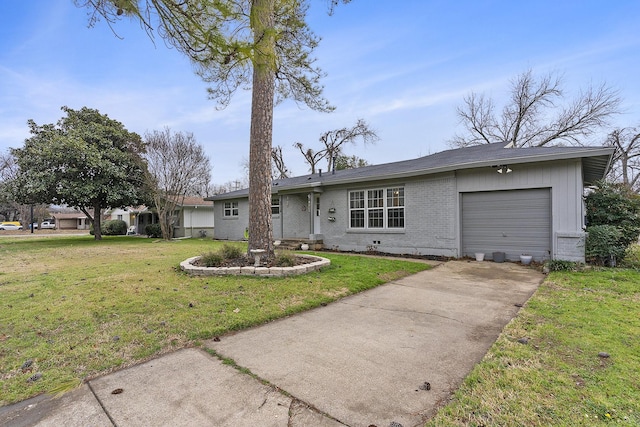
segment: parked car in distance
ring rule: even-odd
[[[22,225],[15,225],[14,223],[4,222],[2,223],[0,223],[0,230],[21,230],[23,229]]]
[[[40,228],[43,229],[54,229],[56,228],[56,224],[53,222],[48,221],[44,221],[40,224]]]
[[[56,228],[56,224],[52,222],[48,221],[43,221],[38,227],[38,223],[33,223],[32,226],[35,229],[39,229],[37,228],[44,229],[54,229]]]

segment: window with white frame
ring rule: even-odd
[[[404,187],[394,187],[390,188],[382,188],[366,190],[349,191],[349,208],[350,228],[371,229],[402,229],[405,225],[405,212]]]
[[[272,215],[276,215],[280,214],[280,197],[278,196],[272,196],[271,199],[271,211]]]
[[[405,204],[404,199],[404,187],[397,187],[393,188],[387,188],[387,228],[404,228],[404,224],[405,212],[404,208]]]
[[[237,217],[239,214],[238,206],[238,202],[236,201],[234,202],[225,202],[224,205],[224,209],[223,216],[226,217]]]

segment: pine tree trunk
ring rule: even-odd
[[[251,26],[253,30],[256,46],[254,51],[251,125],[250,140],[249,177],[249,240],[248,249],[265,249],[270,256],[272,252],[271,187],[271,157],[275,78],[275,42],[273,34],[274,18],[274,0],[253,0],[251,14]]]

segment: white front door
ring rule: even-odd
[[[321,234],[320,208],[320,196],[321,195],[317,194],[314,196],[313,217],[314,215],[313,226],[313,234]]]

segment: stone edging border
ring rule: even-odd
[[[304,258],[312,258],[317,260],[307,264],[290,267],[257,267],[253,266],[237,267],[201,267],[193,265],[193,262],[200,258],[200,256],[192,257],[180,263],[181,270],[193,276],[211,276],[234,275],[256,276],[267,277],[278,277],[299,275],[319,270],[319,269],[330,265],[330,260],[322,257],[304,254]]]

